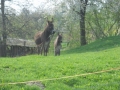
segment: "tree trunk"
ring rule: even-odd
[[[86,45],[86,38],[85,25],[85,18],[86,8],[88,0],[80,0],[80,42],[81,46]]]
[[[86,45],[86,40],[85,33],[86,35],[85,28],[85,16],[83,12],[82,11],[81,9],[80,20],[80,40],[81,46],[84,45]]]
[[[1,0],[1,6],[2,18],[2,38],[3,36],[2,45],[2,56],[5,57],[6,57],[6,38],[7,40],[6,28],[5,17],[4,10],[4,6],[5,0]]]

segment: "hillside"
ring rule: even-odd
[[[78,47],[74,49],[67,50],[64,52],[68,54],[69,53],[78,53],[89,52],[90,51],[91,52],[104,50],[112,48],[119,47],[120,45],[120,36],[111,36],[113,37],[109,37],[101,39],[100,39],[94,42],[84,46]]]
[[[0,58],[0,90],[51,90],[119,90],[120,88],[120,36],[114,36],[116,37],[111,37],[102,39],[85,46],[80,47],[62,52],[61,51],[61,56],[55,56],[53,55],[45,57],[46,56],[41,56],[35,55],[27,56],[12,58]],[[33,81],[31,82],[28,81]]]

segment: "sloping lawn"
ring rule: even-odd
[[[46,56],[41,56],[35,55],[19,57],[11,58],[0,58],[0,90],[51,90],[120,90],[120,36],[115,36],[117,37],[111,37],[99,40],[88,45],[69,50],[61,52],[61,56],[56,56],[52,55],[45,57]],[[33,82],[27,82],[29,81],[35,81]]]

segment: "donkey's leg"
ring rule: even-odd
[[[40,52],[40,47],[38,45],[37,47],[38,51],[38,56]]]
[[[45,50],[45,56],[47,56],[47,50]]]
[[[42,43],[41,47],[40,51],[41,49],[41,56],[44,48],[43,44]]]
[[[45,51],[46,53],[46,57],[48,52],[49,46],[49,42],[48,44]]]
[[[45,56],[47,56],[47,48],[45,48]]]
[[[45,55],[45,45],[44,47],[45,44],[43,42],[42,46],[42,50],[40,51],[44,53],[44,57]]]
[[[40,45],[40,53],[42,56],[42,45]]]
[[[43,51],[44,49],[44,56],[46,56],[46,48],[45,45]]]
[[[47,43],[46,50],[45,48],[46,55],[46,57],[49,50],[50,45],[49,44],[51,43]]]
[[[60,55],[60,48],[58,51],[58,55]]]
[[[44,56],[47,56],[47,50],[45,46],[44,47]]]
[[[49,47],[50,41],[46,41],[48,42],[45,42],[44,51],[46,57],[48,52],[50,45]]]
[[[54,55],[57,56],[56,50]]]
[[[57,51],[56,47],[54,52],[55,56],[57,56]]]
[[[44,56],[46,56],[46,51],[44,46]]]

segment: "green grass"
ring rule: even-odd
[[[41,88],[36,85],[21,84],[9,85],[7,83],[21,82],[28,81],[38,80],[42,80],[40,83],[44,85],[44,89],[47,90],[120,90],[120,70],[114,70],[107,72],[82,76],[69,78],[64,78],[55,80],[54,78],[58,78],[62,77],[78,75],[82,74],[98,72],[98,71],[107,70],[112,68],[116,68],[120,67],[120,36],[115,36],[117,37],[111,37],[102,39],[85,46],[79,47],[74,49],[63,51],[61,52],[61,56],[58,56],[50,55],[46,57],[44,56],[33,55],[20,57],[10,58],[0,58],[0,85],[0,90],[42,90]],[[53,80],[45,80],[48,79],[52,79],[53,77]]]

